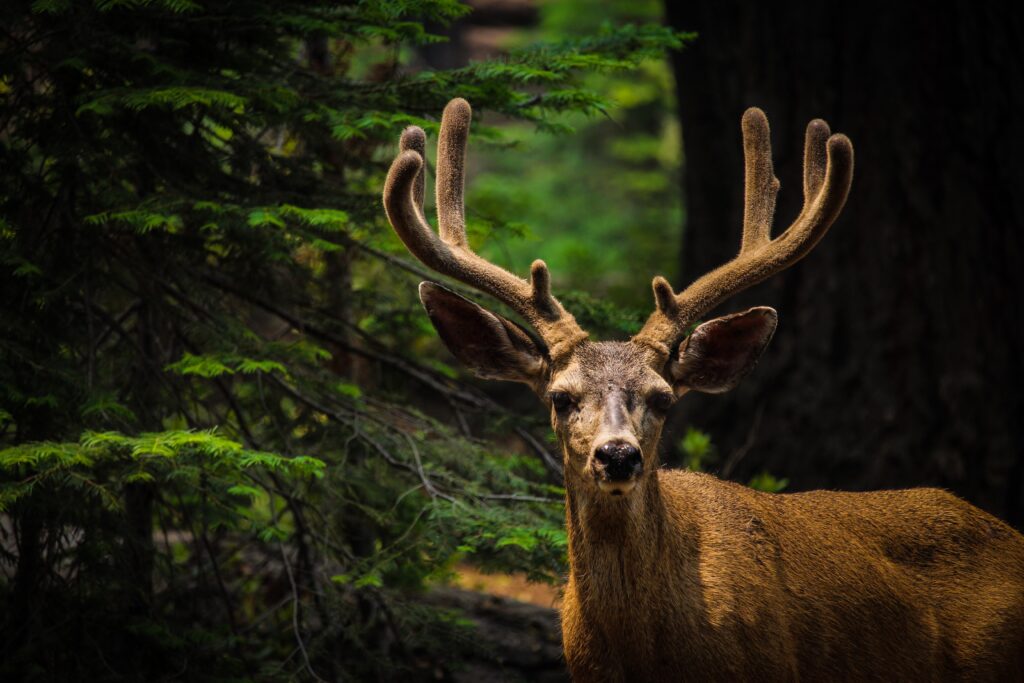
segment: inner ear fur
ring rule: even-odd
[[[527,383],[536,389],[546,376],[548,366],[547,349],[518,325],[435,283],[423,281],[419,288],[420,298],[433,325],[449,350],[478,377]]]
[[[674,359],[669,363],[668,374],[676,393],[680,395],[691,389],[705,393],[722,393],[735,387],[745,375],[753,369],[773,335],[777,325],[777,312],[769,307],[754,307],[749,310],[713,319],[700,325],[682,342]]]

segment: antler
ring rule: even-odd
[[[574,319],[550,293],[550,273],[542,260],[533,261],[529,283],[480,257],[469,248],[465,228],[464,205],[464,177],[465,153],[472,113],[469,103],[458,97],[448,103],[443,113],[437,152],[436,195],[439,235],[434,232],[425,219],[423,209],[425,132],[417,126],[407,127],[400,138],[400,152],[391,165],[384,188],[384,206],[391,225],[412,254],[429,268],[493,296],[524,317],[534,328],[548,346],[553,360],[567,352],[587,336]]]
[[[759,108],[750,108],[743,114],[742,123],[745,163],[745,201],[743,235],[739,254],[731,261],[697,279],[683,292],[675,294],[667,280],[660,276],[655,277],[652,284],[657,307],[633,341],[646,345],[667,356],[692,322],[727,298],[794,264],[809,252],[825,234],[844,206],[852,180],[853,150],[850,140],[842,134],[831,135],[828,125],[820,119],[811,120],[806,129],[804,160],[804,203],[802,211],[792,225],[776,238],[771,240],[771,227],[779,181],[774,177],[767,117]]]

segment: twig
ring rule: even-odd
[[[436,488],[426,475],[418,449],[413,439],[407,434],[403,434],[412,451],[418,473],[426,491],[433,498],[439,497],[451,502],[455,502],[452,497],[442,493]]]
[[[487,500],[500,500],[559,504],[563,503],[563,500],[555,498],[537,496],[520,494],[484,494],[476,497]]]
[[[302,654],[305,667],[315,680],[323,683],[327,682],[319,676],[312,667],[305,644],[301,635],[299,616],[299,612],[300,608],[298,590],[287,554],[282,543],[279,542],[279,547],[291,588],[293,601],[292,621],[293,629],[299,649]]]
[[[472,438],[472,433],[469,425],[462,411],[456,402],[450,397],[446,397],[452,409],[458,423],[462,435],[468,438]]]
[[[559,484],[564,483],[564,475],[561,463],[555,459],[547,448],[541,443],[527,430],[520,426],[516,426],[515,432],[540,458],[542,462]]]

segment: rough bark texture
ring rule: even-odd
[[[778,333],[759,366],[731,395],[686,397],[681,419],[711,432],[727,474],[742,481],[762,469],[791,479],[790,491],[821,487],[854,489],[925,485],[945,486],[1020,528],[1024,523],[1024,402],[1021,389],[1024,336],[1020,299],[1024,292],[1024,212],[1018,196],[1024,186],[1019,117],[1024,98],[1023,21],[1010,13],[962,1],[943,11],[895,3],[879,12],[843,3],[756,3],[699,1],[666,4],[667,21],[676,28],[699,32],[699,41],[674,57],[684,135],[688,220],[681,257],[685,282],[732,257],[739,248],[742,219],[742,153],[738,120],[747,106],[762,106],[771,121],[777,175],[782,182],[774,234],[792,222],[801,203],[800,172],[803,127],[816,116],[852,138],[857,156],[853,187],[845,212],[811,255],[786,273],[734,299],[717,313],[757,304],[773,305],[780,313]]]

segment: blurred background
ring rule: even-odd
[[[407,254],[384,219],[379,194],[401,130],[412,123],[426,128],[430,169],[439,114],[450,97],[463,96],[475,106],[467,185],[468,227],[473,248],[522,276],[535,257],[548,261],[559,298],[596,337],[624,340],[652,310],[651,277],[663,273],[677,289],[736,254],[743,222],[741,114],[754,105],[769,115],[779,191],[776,234],[800,211],[803,127],[818,116],[853,139],[857,164],[846,210],[808,259],[707,315],[771,304],[780,314],[779,330],[757,369],[729,395],[687,395],[674,410],[662,444],[665,464],[702,470],[767,491],[941,486],[1024,529],[1024,377],[1022,164],[1023,21],[997,4],[953,3],[944,11],[896,3],[882,11],[843,4],[560,0],[416,0],[371,2],[150,0],[11,0],[0,9],[0,610],[0,675],[6,680],[564,680],[555,606],[566,570],[560,457],[541,405],[526,388],[473,380],[442,347],[416,299],[416,283],[434,278]]]

